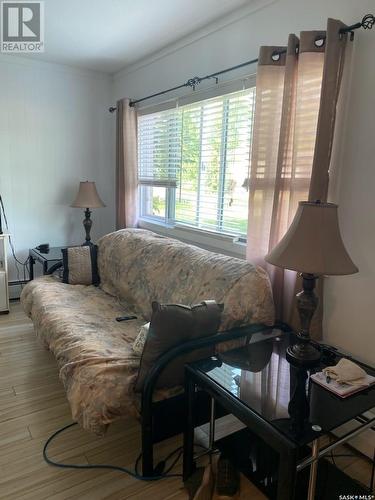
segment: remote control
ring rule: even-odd
[[[118,317],[117,316],[116,321],[120,322],[122,321],[126,321],[130,320],[137,319],[137,316],[131,315],[129,316],[124,316]]]

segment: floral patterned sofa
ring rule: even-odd
[[[214,253],[142,229],[125,229],[103,236],[98,243],[98,265],[101,282],[99,287],[63,284],[56,276],[43,276],[28,283],[22,292],[21,301],[26,312],[32,318],[38,338],[55,355],[59,369],[59,376],[65,388],[72,412],[72,417],[84,428],[99,434],[113,421],[129,413],[140,417],[140,395],[133,390],[141,358],[133,352],[132,345],[141,326],[151,318],[151,302],[193,304],[211,298],[224,305],[220,330],[224,331],[252,323],[272,325],[274,320],[274,308],[268,277],[263,270],[246,261]],[[161,401],[174,396],[181,388],[154,391],[153,401]],[[138,319],[125,322],[116,322],[115,317],[134,313]]]

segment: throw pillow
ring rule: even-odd
[[[63,260],[63,271],[62,282],[75,285],[77,284],[86,285],[99,285],[99,279],[97,263],[97,251],[98,247],[95,245],[86,245],[88,246],[73,247],[67,248],[62,250]]]
[[[143,351],[146,340],[149,330],[150,322],[147,323],[143,325],[142,325],[136,338],[132,346],[133,351],[140,356],[141,356]]]
[[[223,304],[218,304],[213,300],[208,300],[196,305],[191,306],[173,304],[163,305],[156,302],[152,302],[152,315],[149,330],[144,347],[136,384],[136,391],[141,393],[146,378],[157,359],[173,347],[190,340],[215,334],[219,329]],[[159,376],[156,387],[172,387],[183,384],[184,378],[184,365],[189,362],[213,355],[214,351],[213,347],[201,349],[182,355],[171,361]]]

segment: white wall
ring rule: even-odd
[[[375,328],[373,324],[373,312],[375,308],[375,261],[374,257],[375,239],[375,199],[374,195],[375,179],[375,101],[374,97],[375,81],[375,30],[366,32],[362,30],[356,33],[353,73],[348,103],[349,125],[346,129],[342,151],[341,182],[338,188],[338,199],[343,237],[349,251],[361,271],[358,275],[346,277],[328,278],[326,288],[324,333],[326,341],[340,346],[369,362],[375,362]],[[137,98],[180,83],[195,75],[201,76],[256,57],[260,44],[285,44],[288,33],[308,29],[320,29],[325,27],[327,17],[338,18],[349,24],[356,22],[366,13],[375,11],[375,0],[302,0],[275,0],[267,3],[266,7],[250,12],[260,3],[252,2],[249,8],[227,18],[227,24],[219,23],[142,62],[115,75],[114,95],[115,99],[127,96]],[[240,74],[249,73],[248,68]]]
[[[85,238],[82,224],[83,210],[68,207],[75,197],[80,180],[92,180],[96,182],[99,193],[107,207],[93,211],[93,239],[114,229],[114,176],[113,153],[113,119],[107,110],[111,100],[112,78],[103,74],[86,72],[60,65],[32,61],[4,55],[0,57],[0,190],[6,209],[11,233],[20,259],[25,260],[29,248],[48,241],[51,246],[81,243]],[[10,279],[18,279],[11,259]]]

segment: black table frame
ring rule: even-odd
[[[288,439],[280,432],[209,376],[192,365],[185,365],[185,380],[186,418],[184,436],[183,475],[184,482],[190,477],[194,470],[194,432],[197,409],[195,403],[197,389],[203,390],[211,396],[213,403],[210,408],[214,408],[215,401],[228,412],[236,417],[279,454],[279,467],[277,493],[277,500],[291,500],[295,498],[296,478],[297,473],[304,468],[311,465],[308,497],[314,498],[316,474],[318,460],[338,446],[348,441],[365,430],[375,426],[375,419],[366,419],[361,414],[352,417],[362,424],[352,431],[339,438],[333,443],[319,450],[319,438],[326,433],[317,432],[317,437],[312,443],[312,452],[311,456],[299,462],[298,458],[299,446]],[[213,435],[212,425],[215,417],[211,414],[210,436]]]
[[[183,418],[180,418],[176,423],[178,427],[178,432],[171,432],[171,426],[165,414],[174,418],[176,406],[185,405],[185,400],[184,396],[178,396],[160,401],[153,402],[153,396],[157,381],[159,376],[166,366],[176,358],[184,354],[189,353],[201,348],[212,347],[225,342],[243,338],[250,339],[254,333],[269,331],[276,328],[286,332],[291,330],[285,323],[278,323],[272,326],[261,324],[253,324],[235,328],[208,336],[198,338],[181,343],[173,347],[157,359],[155,363],[147,375],[142,393],[141,415],[142,435],[142,472],[143,476],[149,477],[155,474],[153,463],[153,444],[167,438],[179,433],[183,431],[184,425]],[[204,407],[201,412],[198,412],[198,421],[201,420],[201,425],[209,420],[209,414],[206,419]],[[155,438],[157,428],[159,436],[157,440]],[[158,407],[162,408],[160,412],[155,411]]]
[[[278,498],[283,499],[292,500],[294,492],[296,477],[297,446],[291,446],[290,442],[279,432],[254,412],[249,409],[245,404],[235,398],[219,384],[203,373],[196,370],[188,364],[185,369],[185,393],[187,405],[186,425],[184,435],[184,449],[183,472],[184,481],[190,477],[194,470],[194,427],[196,410],[194,402],[197,387],[207,392],[213,399],[247,426],[256,434],[266,442],[280,454],[280,461],[278,489]]]
[[[36,249],[37,248],[29,249],[29,279],[32,280],[34,279],[34,266],[36,262],[42,263],[43,270],[43,274],[45,275],[49,274],[50,268],[50,264],[54,265],[55,264],[62,261],[62,254],[60,259],[49,259],[48,257],[49,253],[43,253]],[[65,247],[56,247],[59,248],[67,248]]]

